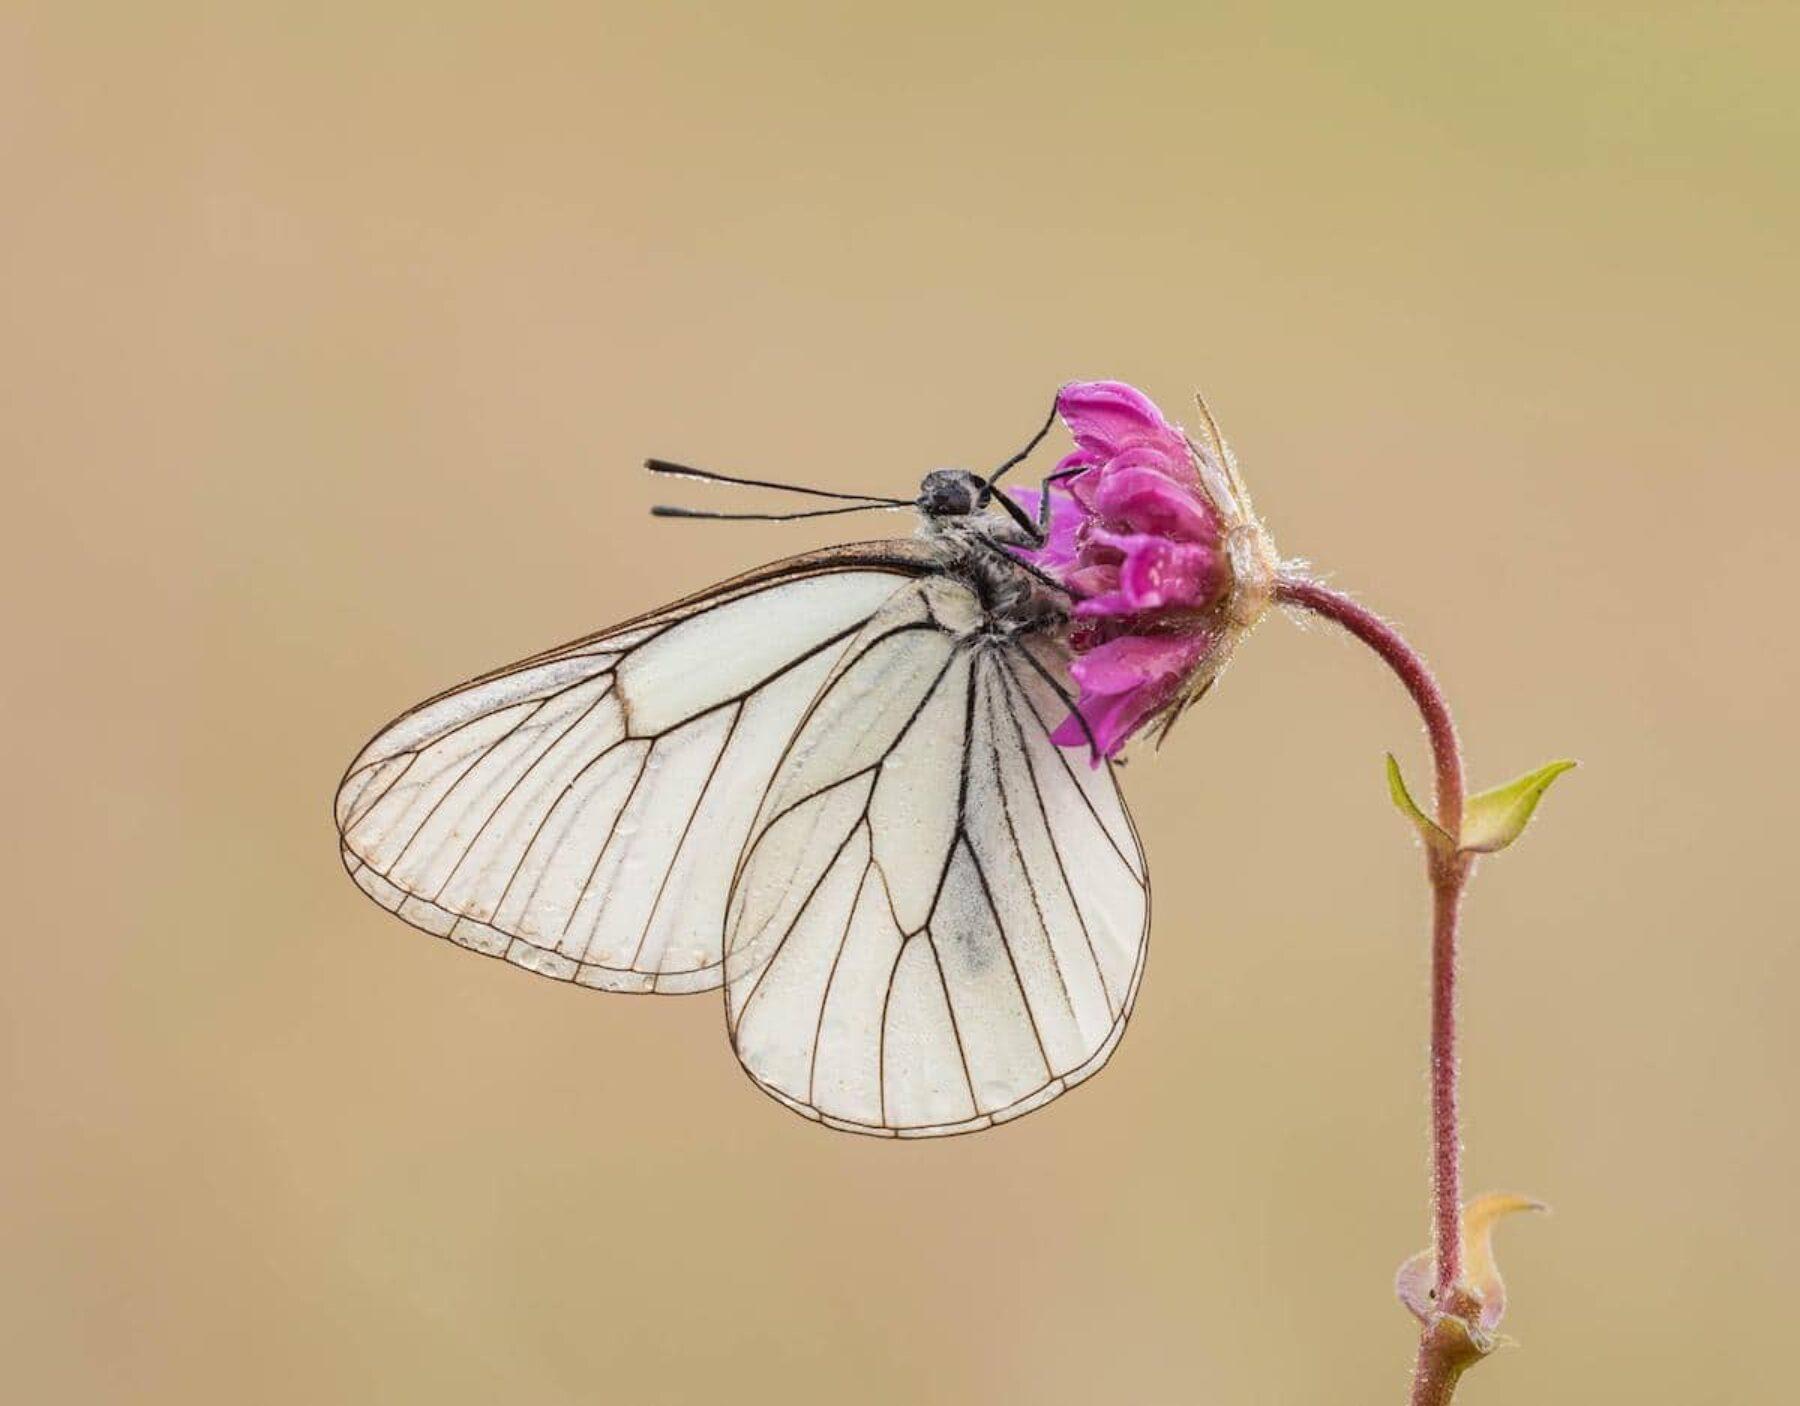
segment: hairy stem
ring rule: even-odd
[[[1449,1406],[1454,1394],[1455,1387],[1468,1363],[1461,1355],[1446,1350],[1444,1342],[1428,1327],[1421,1335],[1415,1366],[1409,1406]]]
[[[1470,871],[1470,858],[1457,850],[1466,793],[1461,749],[1447,701],[1425,662],[1388,623],[1349,597],[1305,577],[1283,574],[1276,579],[1276,600],[1334,622],[1369,647],[1392,669],[1417,706],[1427,731],[1434,762],[1436,821],[1450,843],[1426,846],[1427,874],[1433,897],[1431,956],[1430,1079],[1436,1308],[1440,1311],[1467,1315],[1462,1279],[1461,1185],[1456,1036],[1457,936],[1461,899]],[[1439,1333],[1429,1324],[1421,1340],[1412,1401],[1418,1406],[1447,1402],[1466,1363],[1453,1360],[1451,1341],[1459,1333]]]

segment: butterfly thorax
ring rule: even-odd
[[[1038,546],[1018,524],[986,511],[987,487],[976,475],[960,470],[942,469],[926,476],[918,501],[920,520],[917,535],[930,546],[944,574],[970,587],[984,608],[980,632],[1004,638],[1056,630],[1067,622],[1067,602],[1009,550]]]

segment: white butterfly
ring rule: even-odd
[[[358,886],[414,926],[533,971],[609,991],[676,993],[724,988],[728,1035],[757,1085],[802,1115],[851,1132],[911,1138],[979,1130],[1038,1108],[1098,1070],[1119,1041],[1143,972],[1150,902],[1144,857],[1112,772],[1052,743],[1050,734],[1069,713],[1064,597],[1005,547],[1036,545],[1042,531],[993,488],[993,477],[940,469],[921,488],[919,536],[807,552],[726,581],[670,606],[482,676],[425,702],[382,729],[349,766],[335,800],[343,860]]]

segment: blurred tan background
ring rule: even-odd
[[[6,487],[4,1157],[0,1159],[0,1369],[8,1399],[36,1402],[1398,1403],[1414,1338],[1388,1278],[1424,1238],[1424,898],[1415,850],[1383,795],[1382,750],[1426,774],[1414,718],[1375,663],[1326,633],[1271,619],[1208,703],[1127,777],[1158,885],[1154,951],[1133,1031],[1100,1079],[1021,1125],[940,1145],[890,1146],[821,1132],[757,1096],[733,1065],[713,999],[622,999],[559,986],[431,942],[362,899],[339,869],[327,807],[342,765],[376,724],[449,682],[837,531],[650,522],[645,453],[845,488],[907,492],[926,467],[992,464],[1026,436],[1063,378],[1124,377],[1179,412],[1202,385],[1233,438],[1279,543],[1406,624],[1456,699],[1477,782],[1494,783],[1557,754],[1582,758],[1524,844],[1483,871],[1468,916],[1466,1096],[1470,1188],[1519,1188],[1557,1208],[1501,1232],[1518,1348],[1469,1379],[1468,1403],[1781,1402],[1774,1355],[1792,1330],[1796,945],[1792,918],[1794,330],[1800,323],[1794,6],[1149,5],[1125,7],[682,5],[10,5],[0,11],[0,444]]]

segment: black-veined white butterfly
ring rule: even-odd
[[[683,993],[722,989],[731,1045],[754,1082],[792,1109],[840,1130],[912,1138],[980,1130],[1038,1108],[1097,1071],[1119,1041],[1143,972],[1150,906],[1145,860],[1112,771],[1050,740],[1069,712],[1066,595],[1006,548],[1039,543],[1043,531],[993,485],[1043,437],[989,476],[939,469],[921,486],[918,536],[811,551],[736,577],[666,607],[478,677],[424,702],[382,729],[349,766],[335,799],[342,858],[353,880],[380,905],[425,931],[532,971],[607,991]],[[653,461],[650,467],[702,478],[724,478]]]

